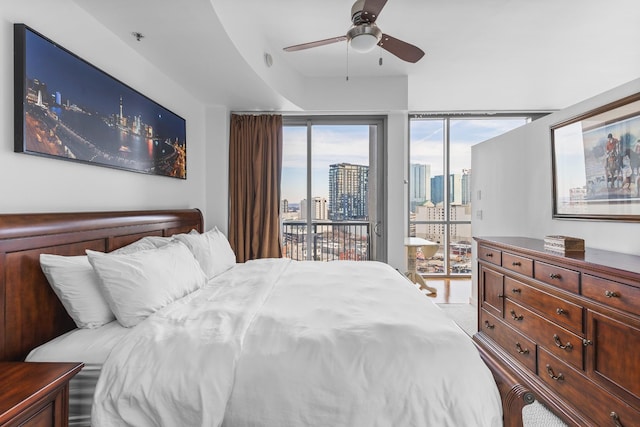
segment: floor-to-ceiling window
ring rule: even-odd
[[[354,260],[385,260],[384,227],[384,119],[373,117],[315,117],[288,117],[284,119],[283,138],[283,163],[281,189],[281,224],[283,255],[291,259],[327,261],[339,259]]]
[[[471,182],[473,175],[471,168],[471,146],[525,124],[538,115],[526,114],[493,114],[489,116],[465,114],[445,115],[411,114],[409,125],[409,236],[423,238],[437,244],[438,249],[433,256],[425,257],[419,250],[416,261],[418,272],[424,275],[467,276],[471,273],[472,232],[471,227]]]

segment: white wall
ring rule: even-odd
[[[583,238],[588,247],[640,255],[640,240],[634,236],[640,235],[640,223],[602,221],[552,220],[552,178],[550,126],[640,91],[640,78],[603,93],[505,134],[472,147],[472,204],[473,208],[472,225],[473,236],[520,236],[538,238],[551,234],[560,234]],[[482,210],[482,219],[478,219],[477,212]],[[474,281],[478,277],[474,269]]]
[[[220,222],[220,212],[208,210],[205,204],[206,194],[204,183],[209,170],[205,165],[208,139],[218,144],[217,137],[206,136],[208,126],[224,138],[224,125],[220,131],[220,113],[207,110],[177,84],[166,77],[161,70],[150,64],[70,0],[3,0],[0,6],[0,91],[3,95],[0,100],[0,213],[181,208],[200,208],[208,221]],[[14,140],[13,117],[13,23],[24,23],[111,75],[184,118],[187,124],[187,180],[148,175],[17,153],[13,152]],[[214,118],[207,120],[207,114],[214,114]]]
[[[203,186],[206,192],[205,197],[206,201],[204,218],[207,229],[217,226],[224,234],[228,236],[229,175],[229,133],[230,113],[225,107],[211,106],[206,109],[206,140],[205,181]]]

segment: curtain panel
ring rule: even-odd
[[[281,171],[282,167],[283,135],[281,115],[240,115],[232,114],[230,130],[229,173],[229,195],[230,201],[229,241],[236,254],[237,262],[244,262],[252,259],[282,257],[279,220]]]

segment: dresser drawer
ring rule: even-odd
[[[511,325],[526,336],[535,341],[538,346],[543,346],[551,352],[569,363],[578,369],[583,369],[584,365],[584,351],[582,343],[582,338],[553,323],[546,320],[540,316],[525,308],[507,299],[505,302],[505,322]]]
[[[547,293],[509,277],[505,277],[504,281],[505,295],[509,298],[521,304],[532,308],[541,313],[544,317],[569,329],[579,334],[583,332],[583,321],[584,311],[582,306],[567,301],[563,299]]]
[[[538,353],[538,374],[542,381],[564,398],[570,401],[584,414],[593,420],[593,425],[600,426],[613,426],[617,425],[628,426],[635,426],[640,418],[640,412],[631,407],[619,399],[592,383],[578,371],[564,363],[540,347]],[[615,424],[615,418],[619,424]]]
[[[478,251],[477,258],[497,265],[502,265],[502,252],[499,250],[487,247],[483,245],[478,245]]]
[[[551,285],[574,293],[579,293],[580,287],[580,273],[578,272],[547,263],[536,261],[534,264],[534,276],[536,279]]]
[[[529,277],[533,277],[533,260],[521,256],[506,252],[503,252],[502,257],[502,266],[508,269],[519,273]]]
[[[584,273],[582,280],[582,294],[586,297],[600,302],[608,306],[631,312],[637,314],[640,309],[640,288],[635,287],[593,276]]]
[[[481,309],[480,317],[480,329],[517,360],[533,372],[536,372],[536,344],[505,324],[500,320],[486,311]]]

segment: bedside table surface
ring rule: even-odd
[[[35,403],[49,393],[64,385],[83,368],[84,363],[54,363],[32,362],[0,362],[0,406],[0,425]]]

